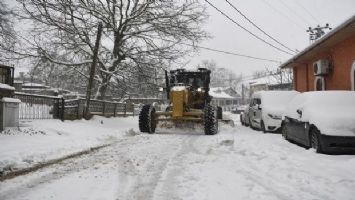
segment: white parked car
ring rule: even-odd
[[[282,135],[287,139],[303,145],[310,148],[315,148],[318,153],[326,152],[345,151],[355,151],[355,91],[317,91],[315,92],[306,92],[298,95],[290,102],[286,108],[283,118]]]
[[[278,131],[281,127],[282,115],[286,106],[299,92],[295,91],[261,91],[253,94],[250,103],[249,113],[249,117],[250,127],[256,129],[261,129],[264,133],[270,131]]]

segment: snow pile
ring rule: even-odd
[[[130,135],[136,134],[136,131],[130,128],[137,126],[137,118],[107,118],[95,116],[92,120],[88,121],[84,120],[70,121],[62,122],[58,120],[38,120],[22,123],[19,129],[12,129],[6,130],[0,133],[0,173],[5,171],[29,167],[35,164],[62,157],[70,154],[89,149],[89,148],[105,144],[111,143],[122,137],[126,137],[125,134]]]
[[[11,90],[15,90],[15,88],[11,86],[6,84],[0,83],[0,89]]]
[[[351,91],[318,91],[314,92],[306,92],[298,95],[287,105],[285,116],[296,119],[313,124],[320,130],[322,134],[328,135],[349,136],[355,136],[355,92]],[[302,115],[298,114],[297,111],[298,110],[302,111]]]
[[[11,103],[21,103],[21,100],[19,99],[13,98],[3,97],[2,100],[2,102]]]
[[[175,86],[171,88],[171,91],[182,91],[186,90],[186,86]]]

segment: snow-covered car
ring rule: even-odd
[[[240,113],[240,120],[241,124],[245,126],[249,126],[249,105],[246,105],[245,109]]]
[[[250,104],[249,113],[250,127],[254,129],[258,129],[263,131],[264,133],[270,131],[277,131],[281,128],[282,116],[287,103],[291,101],[299,92],[295,91],[261,91],[253,94]]]
[[[283,118],[282,134],[285,139],[290,140],[310,148],[315,148],[318,153],[327,152],[355,150],[355,91],[317,91],[315,92],[307,92],[297,95],[287,106]]]

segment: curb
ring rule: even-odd
[[[86,150],[81,151],[59,158],[50,160],[40,163],[34,165],[34,166],[17,170],[14,171],[6,172],[2,175],[0,175],[0,182],[2,182],[9,179],[12,179],[19,176],[27,174],[52,165],[57,164],[63,161],[73,158],[81,156],[87,154],[92,153],[92,152],[109,146],[113,144],[114,143],[108,143],[110,144],[99,145],[101,146],[92,147]]]

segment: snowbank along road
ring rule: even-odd
[[[203,130],[161,130],[156,134],[150,135],[136,133],[137,127],[125,133],[114,145],[75,159],[71,159],[36,172],[5,181],[0,183],[0,199],[32,199],[39,200],[56,199],[60,200],[67,199],[112,199],[116,200],[147,199],[165,200],[170,199],[275,199],[317,199],[321,200],[336,199],[355,199],[355,156],[349,155],[334,156],[317,154],[312,150],[308,150],[283,140],[279,134],[264,134],[241,126],[237,124],[234,128],[223,125],[218,135],[210,136],[202,135]]]

